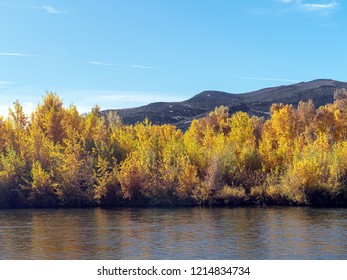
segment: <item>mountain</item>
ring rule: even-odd
[[[293,104],[295,107],[301,101],[306,101],[311,99],[317,107],[333,102],[333,96],[336,89],[347,88],[347,83],[333,80],[323,79],[319,79],[308,82],[302,82],[292,85],[273,87],[245,93],[238,94],[234,94],[218,91],[204,91],[187,100],[180,102],[162,102],[152,103],[144,106],[133,108],[114,110],[105,110],[104,113],[115,111],[122,119],[123,123],[128,124],[132,124],[143,121],[146,117],[154,124],[171,124],[183,129],[187,129],[193,119],[203,117],[218,106],[223,105],[229,107],[229,113],[232,114],[238,111],[242,111],[246,112],[250,115],[254,115],[268,117],[270,108],[273,103]]]

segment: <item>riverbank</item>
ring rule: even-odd
[[[141,209],[152,208],[164,209],[195,208],[235,208],[244,207],[249,208],[258,207],[262,208],[271,207],[302,207],[325,208],[346,208],[347,204],[346,200],[318,200],[311,203],[298,203],[288,200],[283,197],[279,200],[275,201],[273,197],[263,197],[259,198],[259,196],[250,198],[246,197],[241,198],[242,197],[229,197],[225,199],[215,199],[211,201],[206,201],[203,203],[195,201],[174,201],[170,200],[162,201],[140,201],[142,202],[123,200],[118,199],[117,202],[102,204],[97,202],[77,205],[61,205],[57,202],[49,205],[35,205],[27,203],[28,204],[14,205],[4,204],[0,205],[0,209],[55,209],[98,208],[102,209],[137,208]]]

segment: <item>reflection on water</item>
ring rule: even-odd
[[[43,209],[0,210],[0,259],[347,259],[347,209],[281,208],[267,208],[203,209],[199,208],[163,209]]]

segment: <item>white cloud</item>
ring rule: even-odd
[[[298,10],[309,12],[325,13],[330,12],[334,10],[338,7],[339,3],[336,1],[328,2],[324,2],[320,1],[319,3],[306,3],[306,1],[300,0],[281,0],[279,1],[285,4],[291,4],[295,5]],[[320,0],[315,0],[318,1]]]
[[[34,56],[30,54],[21,53],[9,52],[1,52],[0,55],[5,56]]]
[[[281,16],[290,13],[297,13],[299,12],[307,14],[322,16],[330,16],[338,9],[340,4],[338,0],[272,0],[272,2],[278,4],[271,7],[259,7],[253,8],[249,10],[250,14],[257,16]]]
[[[338,5],[338,3],[336,2],[331,2],[333,3],[323,4],[301,4],[301,7],[306,10],[309,11],[321,11],[326,10],[324,11],[336,9]]]
[[[90,61],[87,63],[95,65],[108,66],[112,66],[115,64],[108,63],[97,61]]]
[[[146,69],[154,69],[155,67],[140,65],[135,65],[137,64],[133,65],[128,65],[133,68]]]
[[[240,79],[253,80],[270,81],[289,82],[296,83],[300,82],[299,80],[291,79],[275,78],[259,77],[250,77],[238,76],[240,77],[236,77]]]
[[[9,86],[14,84],[14,82],[10,81],[8,81],[0,80],[0,89],[4,89],[9,87]]]
[[[338,4],[338,2],[334,1],[328,3],[320,1],[320,3],[306,3],[306,1],[300,0],[281,0],[279,1],[285,4],[289,4],[292,3],[296,4],[299,9],[307,10],[310,11],[314,11],[331,10],[337,8]]]
[[[140,69],[155,69],[155,67],[142,65],[135,64],[125,65],[120,65],[106,62],[96,61],[89,61],[88,63],[93,65],[106,66],[113,66],[128,67]]]
[[[0,86],[14,84],[14,82],[10,81],[6,81],[0,80]]]
[[[44,5],[40,8],[42,9],[46,12],[52,14],[66,14],[69,12],[65,11],[59,10],[51,6],[47,5]]]

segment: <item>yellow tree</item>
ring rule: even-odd
[[[296,203],[312,204],[316,198],[320,196],[323,198],[329,193],[329,178],[331,177],[329,164],[330,151],[331,147],[328,141],[327,133],[320,133],[317,139],[312,142],[305,145],[301,151],[297,150],[293,158],[292,166],[289,168],[285,178],[283,187],[288,197]]]
[[[2,153],[4,152],[6,147],[8,144],[8,128],[5,121],[4,121],[2,116],[0,116],[0,153]]]
[[[128,156],[122,163],[118,179],[121,185],[122,191],[125,198],[135,202],[136,203],[141,205],[148,201],[148,197],[145,196],[145,189],[147,188],[150,181],[150,174],[148,164],[149,166],[148,160],[140,151],[136,150],[128,155]]]
[[[94,197],[99,204],[109,206],[116,205],[120,203],[122,198],[122,194],[120,184],[118,181],[118,177],[119,169],[115,159],[113,159],[113,162],[101,155],[98,155],[97,164],[96,180],[95,182]]]
[[[228,135],[230,131],[230,127],[228,121],[228,113],[229,109],[224,106],[219,106],[221,107],[216,107],[214,111],[210,112],[205,118],[193,120],[188,130],[184,136],[184,143],[188,153],[191,162],[198,167],[198,172],[201,177],[206,171],[208,167],[209,163],[209,159],[206,155],[204,149],[210,150],[213,144],[213,138],[218,134]]]
[[[31,187],[31,191],[29,199],[33,206],[38,207],[55,207],[57,204],[57,200],[55,195],[55,191],[54,184],[49,173],[42,168],[41,163],[37,161],[33,163],[31,173],[32,180]]]
[[[84,132],[83,137],[85,139],[87,151],[91,152],[100,141],[106,142],[107,134],[107,130],[105,120],[102,116],[100,109],[101,108],[97,105],[92,108],[91,112],[88,113],[85,118]]]
[[[209,114],[206,118],[202,119],[202,122],[205,123],[206,127],[210,127],[215,132],[223,132],[224,134],[228,134],[230,130],[228,123],[229,108],[225,106],[219,106],[221,107],[216,107],[214,111],[210,112]]]
[[[21,187],[30,177],[30,168],[27,156],[28,140],[28,120],[25,115],[22,107],[17,100],[12,108],[9,109],[9,116],[5,122],[0,119],[0,124],[1,134],[5,134],[0,141],[0,145],[3,144],[0,162],[0,187],[8,197],[7,201],[14,206],[25,206],[27,203],[28,194],[27,190]]]
[[[94,169],[93,167],[94,161],[91,155],[85,150],[83,141],[77,137],[64,141],[64,145],[65,149],[60,151],[56,151],[54,156],[55,166],[53,173],[56,185],[56,193],[60,205],[65,206],[87,206],[93,204],[95,179]]]
[[[79,113],[76,106],[75,105],[71,105],[66,109],[65,110],[65,116],[62,124],[64,128],[66,135],[64,136],[68,137],[74,135],[79,135],[79,137],[82,137],[84,129],[84,120],[83,116]]]
[[[334,115],[334,125],[331,130],[332,130],[332,137],[333,137],[335,141],[339,141],[346,140],[347,138],[347,89],[340,89],[335,91],[334,96],[335,101],[332,107]]]
[[[329,161],[329,169],[330,177],[328,183],[329,188],[333,198],[335,199],[336,203],[340,203],[343,205],[347,200],[347,141],[343,141],[334,144],[331,150]]]
[[[260,164],[259,159],[257,154],[256,139],[254,132],[255,129],[252,120],[247,113],[242,112],[238,112],[231,116],[230,121],[230,126],[231,128],[229,136],[229,141],[233,148],[237,158],[237,167],[240,172],[244,171],[248,171],[258,169]]]
[[[125,197],[126,198],[138,204],[148,203],[152,199],[154,199],[155,189],[156,185],[158,185],[158,177],[159,145],[157,129],[148,122],[146,119],[145,122],[136,124],[134,128],[135,145],[134,149],[126,158],[122,163],[119,175],[119,181],[121,185],[122,191]],[[156,168],[156,171],[151,169]]]
[[[0,155],[0,194],[6,197],[1,200],[8,206],[16,207],[27,206],[27,192],[23,190],[21,186],[25,184],[28,177],[25,160],[13,149],[9,149],[4,153]]]
[[[201,120],[193,120],[189,128],[184,135],[184,145],[187,151],[189,157],[189,161],[196,166],[199,174],[201,175],[205,172],[208,165],[208,158],[207,158],[203,148],[203,142],[205,137],[205,133],[206,127],[203,127]]]
[[[204,201],[204,196],[201,195],[204,194],[204,188],[200,179],[199,179],[197,170],[196,166],[192,164],[187,156],[182,155],[177,158],[178,172],[177,176],[178,184],[176,190],[176,194],[180,200],[183,204],[188,203],[195,203],[202,204]]]
[[[344,139],[345,135],[344,114],[338,107],[336,102],[333,104],[329,104],[322,106],[317,109],[316,115],[314,119],[314,125],[315,131],[317,135],[321,133],[326,133],[330,142],[333,141],[339,141]]]
[[[6,122],[7,126],[7,131],[8,147],[15,149],[17,153],[24,157],[27,149],[28,133],[28,126],[29,122],[26,116],[23,111],[23,109],[18,100],[13,103],[13,109],[9,107],[9,117]]]
[[[127,126],[123,125],[121,126],[117,126],[113,129],[112,130],[110,137],[110,141],[111,145],[115,147],[116,153],[116,158],[118,162],[121,162],[126,159],[127,156],[136,149],[137,142],[134,127],[131,125]]]
[[[63,103],[56,94],[47,92],[43,99],[43,103],[38,105],[35,111],[32,116],[32,124],[40,129],[44,135],[48,137],[54,144],[61,143],[64,138],[65,138],[66,134],[64,127],[65,110],[63,107]]]
[[[262,139],[259,146],[259,151],[262,158],[264,170],[268,171],[277,169],[282,170],[285,168],[286,164],[291,162],[295,148],[295,141],[297,134],[297,123],[295,111],[292,105],[274,104],[271,108],[271,119],[264,123]]]

